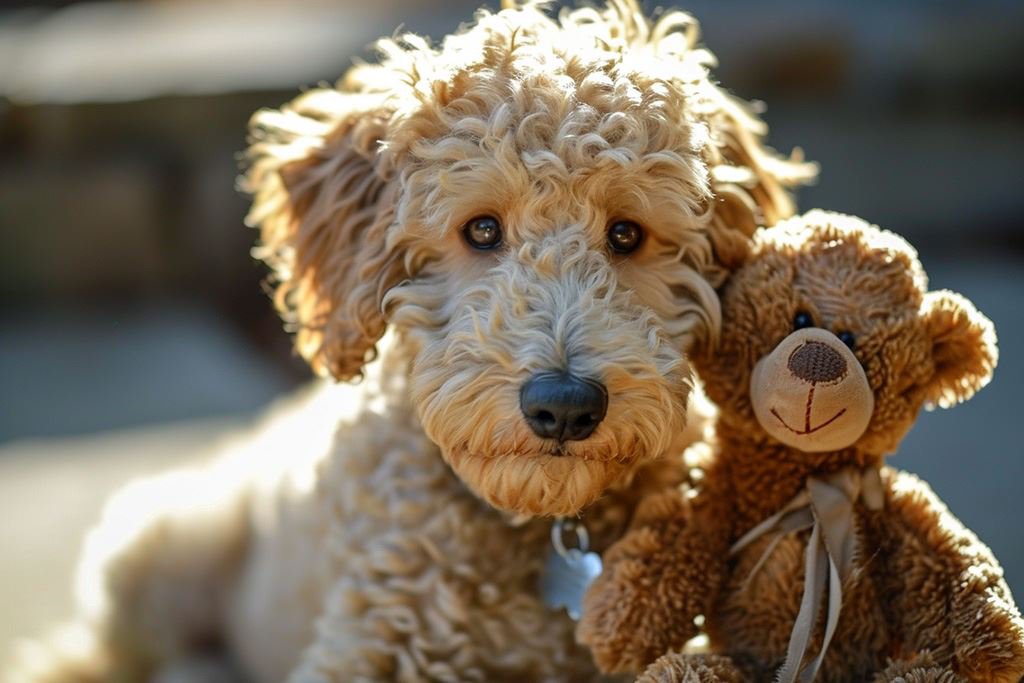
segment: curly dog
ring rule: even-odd
[[[542,603],[537,587],[553,516],[582,515],[598,551],[621,535],[641,494],[683,476],[676,455],[693,435],[686,429],[691,373],[684,353],[694,339],[715,334],[721,319],[715,288],[758,224],[771,224],[794,212],[787,188],[812,177],[815,167],[764,148],[762,122],[708,78],[713,56],[697,46],[697,23],[677,11],[649,21],[632,0],[612,0],[609,6],[551,13],[535,2],[486,13],[435,47],[414,34],[379,42],[379,61],[355,67],[336,86],[308,91],[281,109],[254,115],[246,188],[255,195],[249,221],[262,231],[257,255],[274,269],[276,303],[295,336],[297,350],[320,374],[360,381],[325,390],[301,408],[271,421],[264,434],[209,467],[136,484],[115,498],[88,542],[81,577],[84,596],[81,651],[54,652],[35,679],[54,680],[199,680],[232,667],[211,661],[211,651],[255,681],[490,681],[593,680],[594,670],[588,650],[575,643],[573,621]]]

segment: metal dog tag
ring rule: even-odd
[[[582,524],[560,518],[552,525],[551,538],[553,547],[546,561],[541,588],[545,604],[554,609],[564,608],[572,620],[580,619],[583,597],[588,587],[602,571],[602,561],[598,554],[587,551],[589,544],[589,537],[586,529]],[[563,538],[564,531],[568,528],[576,532],[577,548],[566,548]]]

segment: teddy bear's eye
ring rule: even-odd
[[[475,249],[484,250],[493,249],[501,244],[502,234],[500,222],[492,216],[479,216],[467,222],[463,229],[463,235],[468,244]]]
[[[609,226],[607,234],[608,243],[612,250],[620,254],[627,254],[636,250],[642,241],[643,237],[643,230],[638,224],[632,221],[623,220],[619,220],[614,222]]]
[[[852,351],[855,347],[855,336],[851,332],[847,331],[841,331],[836,335],[840,341],[841,341]]]
[[[793,322],[793,326],[794,330],[798,330],[815,326],[814,320],[810,314],[804,311],[800,311],[796,313]]]

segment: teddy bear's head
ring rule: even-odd
[[[753,434],[807,453],[857,452],[880,456],[894,451],[924,405],[951,406],[969,397],[988,382],[998,358],[993,324],[962,296],[948,291],[927,292],[927,279],[913,248],[903,238],[851,216],[815,211],[758,233],[746,261],[736,270],[722,292],[722,331],[716,346],[708,346],[694,360],[710,398],[717,403],[731,429]]]

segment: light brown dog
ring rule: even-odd
[[[478,15],[476,23],[434,48],[415,35],[381,42],[381,62],[354,68],[336,87],[309,91],[279,110],[254,116],[247,187],[256,195],[250,219],[262,232],[258,255],[275,269],[277,304],[296,337],[296,348],[320,373],[363,383],[325,392],[298,414],[275,421],[261,438],[210,469],[139,484],[116,499],[90,541],[84,566],[86,653],[53,666],[53,679],[138,680],[154,671],[187,679],[197,650],[225,649],[253,681],[370,681],[590,680],[594,673],[589,652],[574,642],[572,621],[541,603],[536,584],[549,541],[550,516],[582,514],[598,550],[620,534],[640,494],[678,479],[678,466],[652,464],[686,444],[686,411],[691,382],[685,351],[695,337],[715,334],[721,318],[715,288],[726,275],[721,260],[744,248],[756,224],[775,222],[793,211],[784,187],[812,176],[813,167],[770,154],[761,145],[762,123],[710,81],[711,54],[697,47],[696,23],[674,12],[651,24],[628,0],[614,0],[606,9],[581,9],[552,18],[538,4]]]

